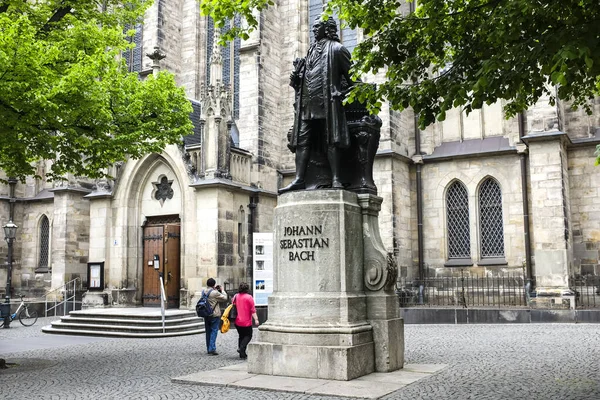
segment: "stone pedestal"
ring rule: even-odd
[[[389,340],[403,342],[397,302],[390,307],[396,310],[396,318],[389,318],[387,293],[365,293],[363,213],[356,194],[341,190],[318,190],[286,193],[280,197],[275,213],[274,292],[269,298],[269,320],[260,327],[258,340],[248,346],[248,373],[340,380],[349,380],[374,372],[376,368],[377,348],[381,348],[385,365],[398,365],[396,355],[390,356],[383,346],[389,348]],[[381,311],[372,325],[369,319],[368,308]]]
[[[378,215],[381,208],[382,198],[369,194],[358,194],[358,200],[363,216],[363,251],[364,281],[367,298],[367,315],[374,332],[375,368],[377,372],[390,372],[402,368],[404,363],[404,330],[403,319],[399,317],[399,307],[398,298],[393,289],[397,278],[397,267],[391,254],[387,254],[380,236],[378,221]]]

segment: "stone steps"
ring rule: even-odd
[[[150,308],[108,308],[106,309],[90,309],[72,312],[67,316],[62,316],[59,321],[54,321],[49,325],[42,328],[43,332],[53,334],[117,337],[140,338],[165,337],[204,333],[204,323],[202,319],[197,317],[194,312],[186,310],[166,310],[165,315],[165,327],[163,333],[162,318],[160,310]]]

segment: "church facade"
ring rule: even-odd
[[[103,264],[102,300],[89,305],[157,305],[159,296],[158,271],[162,272],[169,307],[189,308],[210,276],[227,289],[235,289],[240,282],[252,280],[252,234],[271,231],[278,190],[294,177],[294,158],[287,148],[287,135],[293,123],[294,90],[288,85],[294,58],[305,56],[310,42],[310,26],[322,7],[321,0],[281,0],[259,16],[259,28],[246,40],[236,40],[224,48],[216,46],[219,34],[211,20],[199,15],[197,0],[156,0],[137,29],[135,50],[124,55],[131,69],[144,77],[152,72],[152,60],[145,55],[157,49],[166,54],[159,67],[174,73],[194,106],[194,131],[178,146],[170,146],[162,152],[113,166],[109,174],[115,179],[94,181],[73,176],[60,183],[31,178],[17,185],[14,221],[18,226],[13,273],[13,291],[36,297],[77,277],[87,283],[88,263]],[[517,118],[505,120],[501,102],[467,114],[455,109],[445,121],[418,131],[412,111],[396,112],[384,106],[379,116],[383,122],[373,176],[383,201],[379,224],[384,245],[395,256],[401,277],[452,276],[460,269],[463,273],[493,276],[514,272],[535,280],[538,293],[558,300],[568,293],[572,276],[600,275],[600,168],[594,166],[596,145],[600,142],[600,101],[596,103],[591,117],[563,102],[553,107],[544,99]],[[0,223],[8,223],[9,189],[0,185]],[[344,28],[339,32],[342,43],[350,49],[360,40],[360,33]],[[38,163],[38,174],[43,177],[52,160]],[[0,260],[6,260],[7,245],[0,243]],[[5,282],[7,268],[0,269],[0,282]],[[381,77],[372,75],[364,80],[376,83]]]

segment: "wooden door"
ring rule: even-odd
[[[164,270],[165,290],[167,299],[168,308],[179,308],[180,292],[180,225],[169,224],[165,226],[165,238],[164,253],[165,255]]]
[[[143,273],[143,290],[142,301],[144,306],[160,306],[160,282],[159,275],[162,271],[164,267],[164,226],[148,226],[144,228],[143,239],[144,254]],[[155,270],[154,263],[155,254],[158,258],[160,268]]]

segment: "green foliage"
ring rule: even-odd
[[[544,95],[549,95],[552,103],[558,98],[573,100],[575,106],[591,112],[590,104],[600,91],[600,6],[597,0],[538,1],[534,0],[419,0],[415,12],[409,14],[407,0],[330,0],[327,5],[330,14],[335,11],[348,26],[364,30],[364,39],[354,50],[354,77],[384,71],[386,80],[375,88],[368,85],[357,86],[351,96],[367,102],[376,111],[382,99],[386,99],[393,109],[400,110],[411,107],[418,113],[422,129],[435,121],[444,119],[447,111],[457,106],[468,112],[504,98],[507,119],[536,103]],[[248,15],[248,8],[255,7],[260,10],[267,6],[266,1],[200,0],[202,11],[210,14],[217,20],[231,17],[233,11]],[[252,19],[248,25],[257,26]]]
[[[21,179],[35,173],[33,162],[43,159],[54,160],[48,178],[59,178],[69,172],[79,176],[98,177],[103,175],[102,169],[129,157],[138,158],[150,152],[160,152],[167,144],[181,142],[181,136],[189,134],[193,128],[189,119],[191,106],[182,89],[177,87],[171,74],[165,73],[140,81],[136,73],[128,73],[120,53],[130,47],[124,33],[124,27],[139,20],[151,2],[146,0],[117,1],[113,0],[51,0],[25,2],[17,0],[0,1],[0,166],[7,174]]]
[[[248,39],[249,35],[258,25],[258,21],[253,14],[253,10],[261,11],[274,4],[274,0],[228,0],[224,1],[218,0],[199,0],[200,4],[200,8],[202,15],[210,15],[215,21],[216,27],[220,28],[224,26],[226,21],[233,19],[235,15],[240,15],[248,23],[242,27],[232,26],[221,38],[222,43],[233,40],[236,37],[240,37],[243,39]]]

